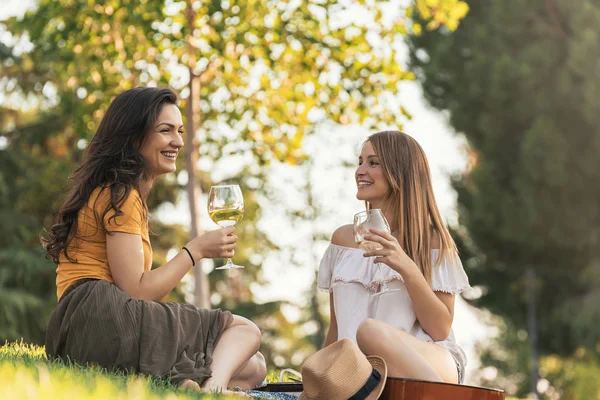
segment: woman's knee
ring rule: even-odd
[[[383,340],[384,330],[387,325],[383,322],[372,318],[367,318],[358,326],[356,337],[359,348],[367,355],[375,355],[377,346]]]
[[[362,340],[381,334],[382,329],[386,324],[383,322],[376,319],[368,318],[361,322],[357,330],[357,340],[360,336]]]
[[[244,317],[237,315],[233,315],[233,322],[230,326],[230,328],[236,326],[243,327],[246,332],[248,343],[251,343],[255,345],[258,351],[261,341],[261,332],[255,323],[248,319]]]

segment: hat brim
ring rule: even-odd
[[[381,377],[380,381],[370,394],[364,400],[377,400],[381,395],[384,389],[387,378],[388,373],[386,364],[382,357],[375,356],[367,356],[366,358],[374,369],[378,371]],[[304,391],[299,396],[298,400],[309,400],[307,396]]]
[[[374,369],[380,373],[381,377],[379,384],[378,384],[365,400],[374,400],[378,399],[381,395],[384,389],[387,379],[388,373],[387,366],[385,362],[382,357],[376,356],[367,356],[367,359]]]

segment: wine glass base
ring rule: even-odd
[[[217,270],[236,269],[243,269],[246,267],[233,264],[227,265],[226,263],[226,265],[220,267],[214,268]]]

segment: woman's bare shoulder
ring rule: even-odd
[[[344,225],[338,228],[333,234],[331,240],[332,244],[340,246],[356,248],[357,245],[354,239],[353,224],[347,224],[349,225]]]

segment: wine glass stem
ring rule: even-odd
[[[225,266],[226,267],[231,268],[233,266],[232,259],[233,258],[227,258],[227,260]],[[225,229],[224,227],[223,229]]]
[[[386,292],[389,290],[388,287],[386,280],[381,271],[381,263],[377,263],[378,273],[378,275],[380,275],[382,280],[381,289],[382,292]]]

